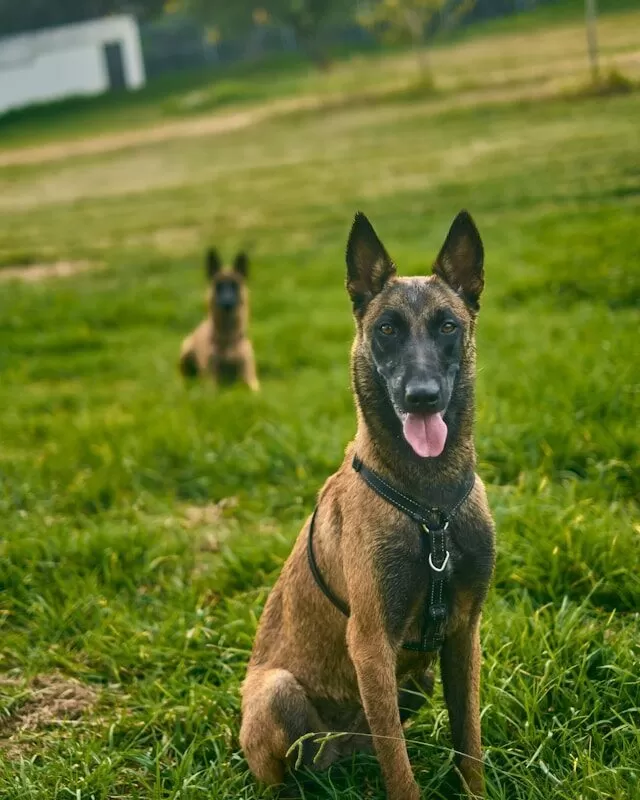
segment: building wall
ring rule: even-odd
[[[110,88],[104,52],[104,44],[119,42],[122,48],[125,81],[128,89],[136,89],[145,84],[144,67],[137,24],[131,16],[118,16],[0,39],[0,112],[34,103],[51,101],[73,96],[99,94]]]

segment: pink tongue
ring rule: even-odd
[[[408,414],[403,425],[403,431],[405,438],[418,456],[425,457],[437,457],[442,453],[447,437],[447,427],[440,413],[427,415],[423,414]]]

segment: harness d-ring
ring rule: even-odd
[[[437,573],[442,573],[445,569],[449,561],[450,553],[447,549],[443,563],[440,567],[436,567],[433,562],[432,558],[432,554],[430,551],[428,558],[428,562],[431,568]]]

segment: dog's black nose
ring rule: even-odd
[[[405,390],[405,402],[408,410],[415,411],[427,411],[436,408],[440,402],[440,388],[437,381],[433,379],[427,380],[412,380],[407,383]]]

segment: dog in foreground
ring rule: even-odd
[[[302,530],[263,611],[242,692],[241,746],[254,776],[269,784],[282,783],[287,765],[303,763],[318,770],[357,750],[375,749],[390,800],[417,800],[420,790],[412,773],[401,724],[424,703],[433,683],[432,667],[438,656],[459,772],[468,797],[484,796],[479,707],[480,655],[479,627],[482,608],[494,568],[494,528],[482,481],[475,473],[474,423],[475,325],[484,282],[482,241],[470,216],[462,211],[455,219],[429,277],[402,278],[365,215],[356,215],[347,246],[347,289],[353,305],[356,333],[351,355],[352,384],[357,408],[357,432],[338,471],[327,480],[319,495],[316,510]],[[327,738],[328,731],[345,734]]]
[[[244,252],[238,253],[231,268],[224,268],[216,250],[211,248],[207,253],[206,268],[210,285],[207,297],[208,316],[182,343],[179,364],[182,374],[187,377],[209,374],[218,385],[242,381],[255,391],[259,389],[253,348],[247,332],[249,316],[249,295],[247,286],[248,258]]]

